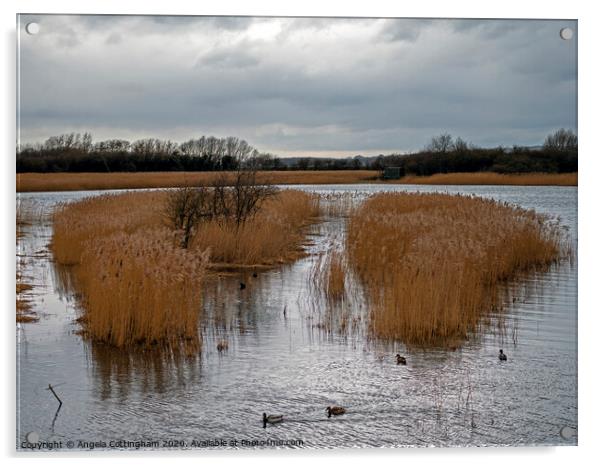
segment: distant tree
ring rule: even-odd
[[[100,141],[94,145],[94,150],[98,152],[108,153],[112,153],[127,152],[130,150],[130,142],[126,140],[114,139],[110,139],[112,140]]]
[[[296,164],[296,168],[299,170],[307,170],[309,167],[311,160],[308,158],[299,158]]]
[[[361,169],[363,166],[363,162],[361,156],[357,156],[352,159],[351,164],[352,169],[357,170]]]
[[[430,143],[427,145],[426,150],[427,152],[442,153],[446,153],[452,150],[454,145],[453,140],[451,135],[447,133],[444,133],[440,135],[432,138]]]
[[[381,171],[384,170],[385,164],[385,156],[381,153],[377,158],[373,160],[370,166],[371,170],[377,170]]]
[[[547,136],[544,142],[543,147],[544,150],[550,152],[559,152],[572,153],[577,152],[578,144],[578,140],[577,136],[573,131],[562,128]]]
[[[284,166],[280,158],[276,157],[273,160],[273,164],[272,169],[275,170],[281,170],[285,167]]]
[[[458,152],[464,152],[468,151],[469,147],[468,143],[462,139],[463,138],[458,137],[453,144],[453,151]]]
[[[82,150],[87,153],[91,152],[93,148],[93,144],[92,137],[91,133],[87,132],[85,132],[82,137]]]

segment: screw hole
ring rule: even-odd
[[[39,33],[40,27],[40,25],[39,24],[35,22],[31,22],[26,25],[26,32],[31,35],[35,35]]]
[[[562,28],[560,31],[560,37],[564,40],[571,40],[573,36],[573,30],[570,28]]]

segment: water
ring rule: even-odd
[[[456,351],[416,350],[367,339],[362,320],[350,321],[345,328],[327,319],[311,284],[310,275],[318,255],[343,235],[341,220],[332,220],[315,227],[311,255],[293,264],[258,274],[257,278],[244,274],[219,278],[206,284],[204,345],[197,358],[168,360],[154,353],[126,353],[87,343],[78,334],[76,302],[65,291],[47,249],[52,230],[47,215],[56,204],[99,193],[91,192],[19,194],[21,208],[39,212],[39,221],[28,227],[18,250],[25,275],[34,280],[33,303],[41,321],[17,326],[17,445],[20,449],[27,433],[37,432],[41,441],[62,441],[62,448],[90,448],[78,442],[98,442],[95,448],[128,447],[115,441],[148,441],[151,448],[248,448],[259,445],[277,448],[383,446],[574,445],[578,439],[559,436],[563,426],[577,428],[577,267],[566,262],[546,272],[534,274],[515,284],[519,298],[509,302],[500,325],[484,326],[481,332]],[[335,185],[295,187],[325,194],[348,192],[359,198],[368,193],[384,190],[437,191],[478,194],[560,217],[577,247],[577,189],[564,187]],[[261,413],[285,415],[285,422],[262,429]],[[327,419],[325,407],[338,404],[348,408],[347,415]],[[50,382],[64,402],[57,414],[57,401],[46,388]],[[394,356],[398,351],[408,357],[408,366],[396,366]],[[352,313],[361,317],[366,310],[359,295]],[[215,347],[222,337],[230,341],[228,350],[220,353]],[[501,346],[509,356],[503,364],[496,357]],[[249,286],[241,292],[238,285],[242,279]]]

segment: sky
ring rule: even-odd
[[[577,130],[577,22],[566,20],[488,20],[296,18],[21,15],[18,26],[19,48],[18,143],[36,142],[61,133],[91,131],[95,141],[113,138],[133,140],[150,137],[183,141],[204,135],[235,136],[246,140],[257,149],[283,156],[343,156],[400,153],[421,149],[435,136],[444,132],[482,146],[541,145],[545,136],[560,127]],[[573,40],[562,40],[559,31],[566,26],[576,31]],[[39,22],[39,34],[25,33],[25,24]]]

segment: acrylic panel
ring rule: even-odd
[[[312,449],[370,447],[577,445],[577,20],[60,15],[22,14],[17,16],[17,277],[16,446],[19,451],[100,450]]]

